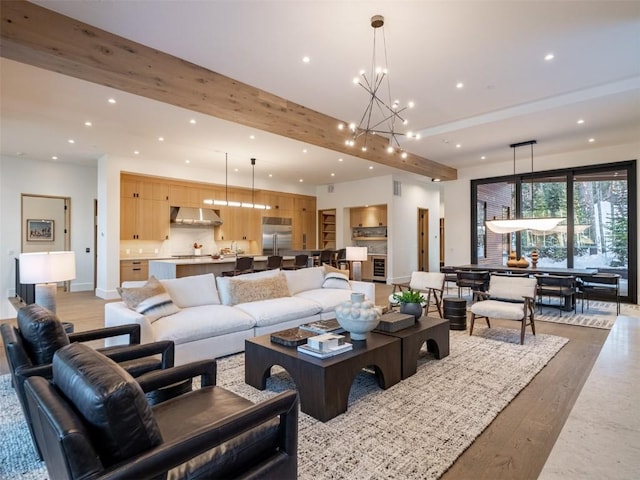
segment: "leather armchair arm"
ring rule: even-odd
[[[14,374],[18,377],[26,378],[35,376],[39,376],[48,379],[52,379],[52,364],[42,364],[44,365],[24,366],[20,366],[15,369]]]
[[[97,350],[118,363],[130,360],[160,354],[162,363],[161,367],[163,370],[174,367],[175,353],[174,341],[158,341],[147,344],[109,347]]]
[[[138,478],[153,478],[199,455],[252,428],[259,426],[270,419],[280,415],[280,434],[281,442],[279,455],[291,457],[297,455],[297,438],[298,402],[297,391],[286,391],[268,400],[240,411],[223,419],[202,427],[189,436],[162,445],[137,457],[133,462],[119,467],[115,467],[96,478],[107,480]]]
[[[201,375],[201,387],[216,385],[217,365],[215,359],[198,361],[164,370],[159,370],[143,374],[135,379],[139,384],[144,392],[149,392]]]
[[[129,335],[129,345],[140,344],[140,324],[127,324],[113,327],[108,327],[80,332],[72,333],[68,335],[70,342],[83,342],[102,339],[122,335]]]

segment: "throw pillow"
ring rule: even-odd
[[[323,264],[324,270],[325,270],[325,274],[334,273],[340,273],[346,275],[349,279],[350,273],[351,272],[347,269],[339,269],[332,266],[328,264]]]
[[[172,301],[164,286],[153,276],[152,276],[143,287],[135,288],[119,288],[117,289],[122,299],[129,308],[147,317],[151,324],[160,318],[179,312],[179,308]]]
[[[172,300],[178,307],[183,308],[205,305],[211,305],[220,304],[220,300],[218,294],[213,273],[189,276],[174,279],[160,280],[161,284],[165,287]]]
[[[230,288],[231,305],[265,300],[274,298],[289,297],[290,295],[286,278],[281,271],[277,276],[266,278],[261,278],[249,280],[245,280],[241,278],[231,278],[229,282]]]
[[[351,289],[348,277],[342,273],[334,272],[326,274],[322,287],[324,288],[345,289]]]

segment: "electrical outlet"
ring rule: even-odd
[[[90,253],[90,251],[91,251],[89,247],[87,247],[85,251],[86,253]]]

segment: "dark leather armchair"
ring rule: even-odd
[[[73,342],[86,342],[121,335],[129,335],[130,341],[129,345],[97,349],[121,364],[134,377],[154,370],[174,367],[174,343],[169,341],[164,341],[140,345],[140,326],[136,324],[105,328],[67,334],[57,315],[36,303],[19,309],[17,316],[18,328],[9,324],[0,324],[0,330],[8,364],[12,377],[12,382],[15,389],[33,439],[34,437],[31,421],[24,394],[24,381],[32,376],[52,377],[52,359],[57,350]],[[150,392],[151,399],[158,395]],[[36,445],[37,454],[41,454]]]
[[[216,385],[216,360],[202,361],[148,374],[135,380],[117,364],[83,344],[73,344],[56,351],[53,363],[53,383],[39,376],[27,380],[25,390],[30,410],[34,412],[34,424],[37,442],[41,445],[50,479],[130,479],[165,478],[166,471],[191,479],[272,478],[295,479],[297,475],[297,434],[298,400],[296,391],[286,391],[258,405]],[[153,406],[148,405],[143,392],[159,388],[197,375],[201,376],[201,388]]]

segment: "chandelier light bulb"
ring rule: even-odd
[[[387,147],[387,152],[391,154],[392,153],[394,152],[394,148],[392,146],[388,146],[390,147]]]
[[[411,101],[408,104],[408,108],[413,108],[415,104],[413,103],[415,102]]]
[[[367,147],[365,146],[364,146],[360,149],[364,152],[368,151],[367,150]]]
[[[383,73],[383,71],[382,67],[377,67],[375,72],[376,72],[377,75],[379,75]]]
[[[358,77],[354,77],[353,80],[352,79],[354,85],[360,84],[359,83],[359,79]]]
[[[401,157],[404,159],[406,159],[408,155],[407,156],[407,152],[402,152]]]
[[[413,137],[413,133],[412,131],[408,131],[406,134],[406,135],[408,138],[412,138]]]
[[[417,140],[421,139],[421,135],[420,134],[416,134],[415,137],[416,141]]]
[[[356,131],[356,127],[355,123],[351,123],[350,122],[349,127],[350,130],[355,132]]]
[[[402,123],[404,124],[402,125],[406,125],[408,124],[408,120],[406,119],[404,119]]]

